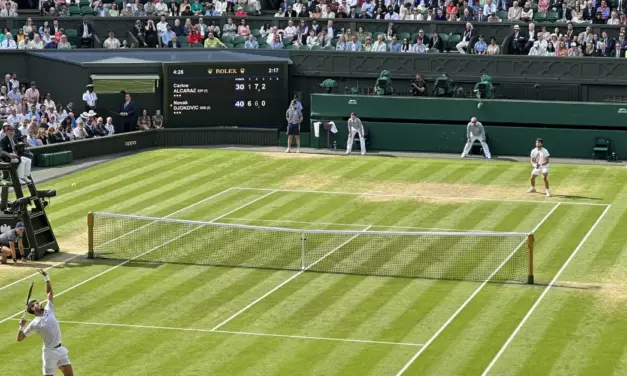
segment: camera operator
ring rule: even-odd
[[[418,74],[417,72],[415,80],[411,82],[410,87],[410,92],[412,96],[426,96],[427,92],[426,91],[426,83],[419,72]]]
[[[5,136],[0,141],[0,158],[5,162],[9,162],[12,164],[17,164],[17,173],[20,180],[23,184],[28,184],[31,172],[31,158],[29,158],[32,154],[24,150],[25,144],[20,140],[16,140],[15,133],[15,129],[13,125],[7,125]]]

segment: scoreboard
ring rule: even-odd
[[[267,62],[215,63],[207,62],[205,63],[172,63],[164,64],[164,114],[166,127],[200,127],[223,126],[258,127],[280,128],[285,126],[285,113],[289,105],[288,62]]]

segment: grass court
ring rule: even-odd
[[[48,182],[39,189],[57,189],[58,195],[48,212],[63,252],[34,266],[0,267],[0,375],[41,374],[41,342],[38,336],[16,343],[17,323],[30,280],[35,278],[35,298],[43,298],[44,284],[40,276],[33,276],[35,266],[50,267],[63,339],[77,375],[605,375],[627,374],[627,320],[622,309],[627,299],[625,241],[627,177],[623,167],[552,164],[551,177],[553,198],[527,193],[529,164],[497,161],[295,155],[216,150],[170,149],[147,152],[127,157]],[[92,211],[219,223],[299,229],[413,232],[518,232],[535,234],[535,285],[490,282],[490,276],[476,282],[197,265],[193,261],[211,252],[212,244],[195,230],[175,223],[165,231],[147,231],[154,225],[116,227],[116,246],[132,255],[155,252],[176,255],[185,250],[189,263],[148,263],[137,260],[87,259],[87,213]],[[262,253],[280,245],[244,237],[228,240],[233,252],[245,249]],[[347,243],[356,248],[374,247],[362,238],[350,238],[326,250],[339,253]]]

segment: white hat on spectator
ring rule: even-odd
[[[91,110],[87,113],[87,117],[95,117],[97,114],[92,110]]]
[[[89,116],[87,112],[83,112],[80,116],[80,118],[87,119]]]
[[[577,46],[576,42],[571,42],[571,46],[570,44],[571,47],[576,47]]]
[[[518,25],[514,25],[514,29],[520,29],[520,26]]]

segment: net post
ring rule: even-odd
[[[93,237],[94,231],[94,216],[93,212],[89,212],[87,216],[88,234],[88,253],[87,257],[90,259],[94,259],[94,250],[93,241],[94,235]]]
[[[306,241],[305,234],[306,236],[305,232],[302,232],[301,235],[301,270],[304,270],[305,268],[305,239]]]
[[[534,234],[529,234],[527,237],[528,254],[529,262],[529,266],[527,282],[529,284],[534,284],[534,245],[535,239]]]

